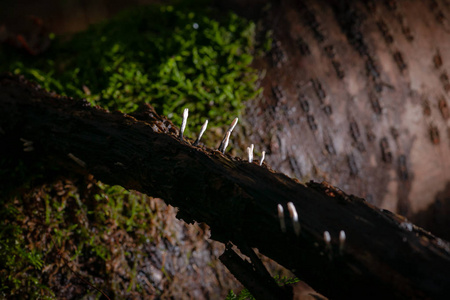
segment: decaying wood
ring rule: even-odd
[[[250,258],[254,248],[287,268],[319,292],[332,299],[357,297],[366,298],[396,297],[401,298],[441,298],[450,293],[450,247],[448,243],[413,225],[401,217],[374,207],[358,197],[348,195],[326,184],[310,183],[306,185],[270,169],[256,160],[252,163],[205,148],[192,146],[189,141],[181,141],[173,125],[150,109],[132,117],[118,112],[111,113],[91,106],[85,101],[69,99],[50,94],[16,77],[4,74],[0,79],[0,140],[17,144],[22,155],[96,175],[98,179],[110,184],[116,184],[164,199],[167,203],[179,208],[178,216],[187,222],[204,222],[210,226],[213,239],[238,246]],[[289,201],[293,203],[298,214],[300,234],[296,236],[288,208]],[[281,229],[277,208],[278,203],[283,206],[286,232]],[[346,231],[345,244],[339,241],[340,230]],[[324,231],[330,232],[331,240],[328,245],[324,239]],[[258,269],[258,263],[252,260],[253,270]]]

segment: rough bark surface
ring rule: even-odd
[[[54,164],[92,174],[106,183],[116,184],[162,198],[168,203],[179,208],[178,216],[187,222],[198,221],[210,225],[213,239],[236,245],[248,256],[252,258],[252,247],[289,269],[318,291],[331,298],[379,298],[390,295],[400,298],[441,298],[450,293],[450,247],[448,243],[426,232],[394,214],[374,207],[362,199],[348,195],[326,184],[311,183],[306,186],[257,162],[251,163],[208,149],[192,146],[189,141],[179,141],[177,131],[170,122],[159,116],[149,108],[134,117],[117,112],[110,113],[90,106],[86,101],[69,99],[47,93],[15,77],[5,75],[0,78],[0,132],[3,140],[17,143],[18,147],[23,147],[23,139],[32,143],[32,151],[28,150],[22,153]],[[287,208],[287,202],[293,202],[298,213],[301,232],[296,236]],[[283,205],[287,232],[282,231],[277,213],[277,204]],[[344,246],[339,245],[339,230],[345,230],[347,237]],[[325,230],[331,234],[331,243],[327,244],[322,236]],[[258,263],[252,259],[253,269],[258,270]],[[29,142],[22,150],[31,146]]]
[[[228,7],[256,19],[274,33],[273,51],[253,65],[266,72],[263,81],[264,95],[258,102],[248,102],[247,133],[251,142],[269,153],[268,159],[275,170],[303,179],[325,180],[378,206],[399,213],[419,222],[431,231],[448,237],[450,197],[446,187],[450,181],[449,166],[450,144],[449,109],[450,29],[449,25],[450,7],[448,1],[361,1],[357,0],[335,1],[316,1],[298,0],[268,1],[249,0],[232,2]]]

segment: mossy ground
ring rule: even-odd
[[[98,298],[102,295],[83,280],[88,281],[116,298],[180,297],[187,296],[198,299],[224,296],[229,288],[236,288],[236,283],[220,264],[215,265],[214,256],[218,254],[219,245],[204,242],[207,238],[206,229],[199,225],[187,226],[175,218],[175,210],[162,202],[139,193],[105,185],[90,177],[85,178],[73,177],[57,167],[23,159],[18,151],[18,157],[4,156],[0,161],[2,184],[0,223],[0,262],[0,297],[12,299]],[[122,13],[114,19],[91,28],[68,39],[59,37],[53,40],[51,48],[40,56],[32,56],[2,45],[0,56],[1,70],[24,75],[48,90],[64,95],[87,99],[93,104],[112,110],[132,112],[143,102],[151,103],[158,112],[179,123],[182,110],[187,106],[190,110],[188,134],[193,134],[189,130],[197,129],[207,117],[213,126],[222,126],[241,113],[243,102],[255,98],[260,92],[256,86],[257,74],[250,66],[255,52],[255,24],[232,14],[219,13],[202,1],[190,1],[170,6],[151,6]]]
[[[0,244],[0,255],[5,258],[1,264],[1,295],[6,298],[50,299],[59,298],[75,299],[99,297],[100,293],[81,280],[79,276],[100,288],[110,296],[117,298],[180,297],[186,295],[198,296],[207,293],[221,295],[219,279],[228,276],[222,266],[211,268],[208,264],[212,264],[211,252],[219,251],[219,246],[205,243],[206,236],[204,227],[197,225],[188,226],[175,218],[175,209],[165,205],[162,201],[148,197],[137,192],[129,192],[119,187],[106,186],[89,177],[74,180],[62,179],[34,188],[6,203],[1,211],[2,225]],[[210,278],[209,286],[203,285],[198,281],[206,275]]]
[[[54,40],[51,48],[39,57],[24,56],[13,49],[3,49],[3,55],[0,55],[0,64],[5,69],[17,74],[24,74],[27,78],[37,82],[45,89],[63,95],[79,98],[85,98],[93,104],[112,110],[119,110],[128,113],[137,109],[140,103],[146,102],[154,106],[158,113],[168,116],[175,124],[179,124],[182,110],[186,107],[190,109],[190,129],[198,129],[207,117],[213,126],[222,126],[240,114],[244,101],[255,98],[260,92],[255,84],[258,78],[257,72],[250,67],[255,51],[255,24],[234,14],[215,11],[206,5],[209,1],[190,1],[174,6],[150,6],[124,12],[112,20],[94,26],[86,31],[75,35],[68,41],[61,38]]]

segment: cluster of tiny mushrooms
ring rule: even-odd
[[[287,206],[294,230],[295,234],[299,237],[301,228],[299,222],[297,210],[292,202],[288,202]],[[237,116],[232,122],[230,126],[226,132],[223,139],[220,144],[218,150],[224,154],[228,145],[230,136],[233,130],[238,122]],[[286,232],[286,228],[284,212],[283,206],[280,204],[277,205],[278,212],[278,216],[280,223],[281,230],[284,234]],[[188,108],[184,108],[183,115],[181,127],[179,134],[180,140],[183,140],[183,134],[185,130],[187,122],[188,114]],[[208,120],[206,120],[202,126],[199,134],[197,138],[193,144],[193,146],[197,146],[202,136],[206,129],[208,124]],[[346,238],[345,231],[341,230],[339,234],[339,248],[342,253],[344,246]],[[254,146],[252,143],[251,146],[247,148],[248,158],[248,162],[251,163],[253,162],[253,154]],[[331,236],[328,231],[324,231],[323,238],[328,248],[331,244]],[[265,157],[265,151],[262,151],[262,156],[259,164],[261,167]]]
[[[295,233],[298,237],[300,234],[300,225],[296,208],[292,202],[288,202],[287,206],[294,230]],[[229,142],[230,135],[238,122],[238,118],[235,118],[232,122],[219,146],[218,150],[224,154]],[[286,231],[286,226],[283,206],[279,203],[277,206],[281,230],[284,234]],[[180,140],[183,140],[183,134],[186,127],[188,115],[188,109],[184,108],[181,128],[179,134]],[[34,142],[20,138],[21,142],[23,142],[23,152],[30,152],[34,150],[33,143]],[[197,146],[199,144],[200,140],[208,125],[208,120],[206,120],[202,126],[199,135],[193,144],[193,146]],[[342,229],[339,234],[339,248],[341,252],[344,247],[346,236],[345,232]],[[72,154],[71,152],[67,156],[79,165],[86,169],[86,163]],[[249,163],[253,163],[253,154],[254,146],[252,143],[251,146],[247,147],[248,159]],[[328,248],[331,242],[331,237],[329,231],[324,231],[323,238]],[[259,165],[262,166],[265,156],[265,151],[262,151],[262,156]]]

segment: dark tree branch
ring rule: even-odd
[[[252,264],[244,260],[231,248],[231,244],[228,244],[223,254],[219,258],[220,260],[230,271],[252,294],[257,299],[272,299],[276,300],[281,299],[287,299],[292,298],[292,295],[278,286],[268,274],[266,270],[259,269]],[[261,261],[257,258],[252,258],[252,261]]]
[[[266,167],[224,155],[218,151],[193,146],[188,142],[179,140],[172,124],[152,111],[143,112],[133,117],[116,112],[110,113],[98,108],[90,107],[86,101],[69,99],[47,93],[15,77],[5,75],[0,78],[0,138],[20,143],[33,142],[23,154],[94,174],[99,179],[110,184],[116,184],[164,199],[168,203],[179,208],[178,216],[188,222],[204,222],[210,226],[213,239],[226,243],[231,242],[242,249],[256,247],[262,253],[289,269],[317,290],[330,298],[380,298],[387,295],[400,298],[443,298],[450,293],[450,263],[449,244],[415,226],[398,216],[370,205],[362,199],[346,194],[325,184],[310,183],[306,186]],[[287,202],[292,202],[297,210],[301,233],[296,236],[287,208]],[[283,206],[287,232],[281,230],[277,210],[278,203]],[[341,252],[338,237],[341,230],[345,231],[347,238]],[[324,230],[331,233],[331,243],[327,244],[323,237]]]

